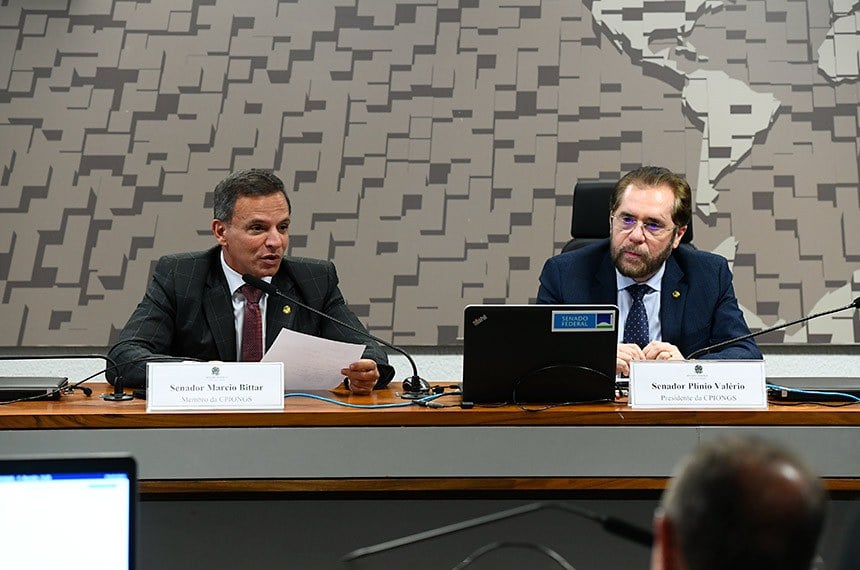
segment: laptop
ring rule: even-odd
[[[612,400],[615,396],[615,372],[618,329],[618,308],[613,305],[468,305],[464,311],[464,342],[463,401],[474,403],[568,403]]]
[[[0,547],[3,568],[61,569],[66,570],[135,570],[137,523],[137,471],[134,459],[127,456],[84,456],[0,458]],[[98,537],[91,541],[85,537]]]
[[[768,385],[768,397],[776,401],[799,402],[860,402],[860,378],[856,377],[769,377],[767,381]]]

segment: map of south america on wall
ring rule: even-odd
[[[658,68],[656,75],[666,77],[669,83],[683,83],[682,99],[691,119],[703,133],[694,198],[696,211],[707,218],[719,211],[717,204],[719,192],[714,185],[722,176],[734,169],[749,155],[757,137],[767,133],[776,119],[781,103],[765,86],[754,89],[745,81],[732,78],[721,70],[704,69],[710,60],[707,53],[702,53],[687,40],[701,17],[733,3],[716,0],[692,0],[658,3],[641,0],[595,0],[592,6],[594,19],[618,48],[629,55],[635,65]],[[855,13],[860,5],[856,0],[835,0],[833,4],[833,23],[817,51],[819,68],[834,83],[858,81],[860,72],[860,13]],[[850,282],[843,291],[824,297],[817,311],[832,307],[837,298],[847,301],[852,297]],[[737,241],[731,236],[714,250],[733,261]],[[675,45],[655,50],[650,42],[653,37],[670,37]],[[806,341],[806,330],[800,330],[794,335],[787,335],[786,341]],[[844,239],[860,239],[860,231],[850,225]],[[766,324],[745,309],[746,318],[760,328]],[[688,61],[686,72],[673,58],[679,56]],[[843,323],[848,336],[854,325],[847,318]],[[671,13],[670,4],[675,6],[676,13]],[[855,271],[854,282],[860,277]]]

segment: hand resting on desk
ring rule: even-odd
[[[616,365],[616,374],[625,376],[629,376],[630,366],[630,362],[636,360],[683,360],[683,356],[678,348],[674,345],[670,343],[661,341],[652,341],[642,349],[638,345],[631,343],[618,343]]]

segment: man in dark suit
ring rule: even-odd
[[[214,216],[212,230],[219,245],[207,251],[164,256],[158,261],[152,280],[143,299],[131,316],[108,355],[119,365],[126,386],[140,387],[145,384],[145,358],[162,355],[220,361],[259,360],[263,346],[269,347],[282,328],[335,340],[367,345],[362,359],[347,365],[339,372],[348,379],[351,392],[363,394],[388,384],[394,373],[383,350],[366,337],[278,297],[264,295],[258,300],[259,291],[244,285],[242,275],[249,274],[269,282],[285,294],[360,330],[365,328],[347,306],[339,289],[335,267],[332,262],[284,256],[288,244],[291,206],[281,180],[270,172],[253,169],[233,173],[218,184],[214,193]]]
[[[654,545],[652,551],[652,570],[807,570],[813,567],[817,543],[825,521],[827,499],[820,480],[798,457],[777,445],[755,438],[733,437],[714,441],[702,446],[683,462],[664,493],[654,519]]]
[[[731,274],[725,259],[717,255],[679,246],[692,215],[690,186],[684,179],[663,168],[644,167],[626,174],[615,187],[610,204],[610,239],[552,257],[546,263],[541,274],[537,302],[563,304],[617,304],[620,310],[619,335],[622,340],[618,345],[616,367],[617,374],[628,375],[630,361],[680,359],[699,349],[749,333],[733,290]],[[701,358],[760,359],[762,355],[752,338],[706,354]]]

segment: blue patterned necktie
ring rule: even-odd
[[[651,286],[640,284],[636,284],[627,287],[626,289],[630,294],[633,301],[625,323],[623,343],[633,343],[639,345],[642,349],[649,343],[649,326],[648,319],[643,299],[645,294],[652,290]]]

